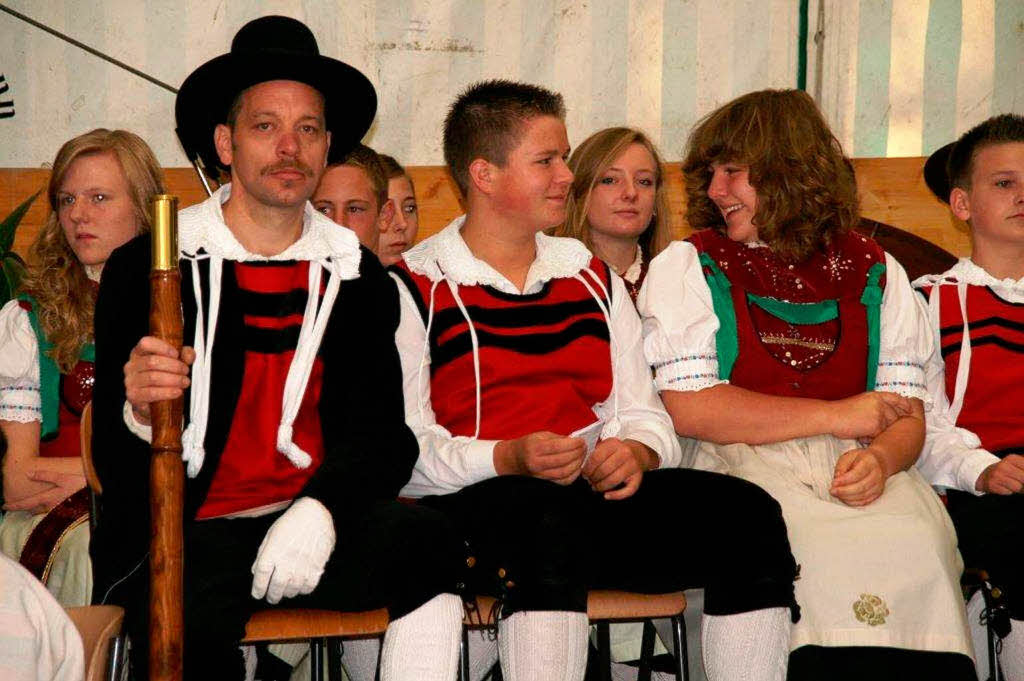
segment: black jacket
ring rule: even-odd
[[[402,373],[393,337],[400,317],[397,290],[373,254],[363,247],[359,278],[342,282],[319,351],[324,367],[320,412],[325,450],[324,460],[298,496],[310,496],[322,502],[331,512],[337,529],[372,502],[393,499],[409,478],[418,454],[417,442],[404,420]],[[145,234],[116,250],[105,265],[95,312],[96,378],[93,396],[93,459],[104,490],[90,549],[94,567],[94,601],[103,602],[110,586],[139,565],[149,546],[149,445],[129,431],[122,418],[125,395],[123,368],[133,347],[148,331],[150,240]],[[220,307],[213,352],[209,419],[205,441],[206,459],[196,479],[186,479],[184,509],[186,527],[204,501],[234,419],[244,365],[242,337],[244,326],[232,261],[224,261]],[[182,261],[181,271],[186,345],[193,340],[196,314],[190,262]],[[205,309],[209,306],[208,259],[199,263]]]

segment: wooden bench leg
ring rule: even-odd
[[[469,637],[468,628],[463,626],[459,649],[459,681],[470,681]]]
[[[685,623],[682,613],[671,618],[674,653],[676,664],[675,676],[679,681],[688,681],[688,657],[686,633]]]
[[[331,681],[339,681],[342,677],[342,657],[344,653],[343,641],[339,638],[331,638],[327,640],[327,651],[328,679]]]
[[[610,634],[608,622],[600,622],[596,624],[597,638],[598,663],[600,678],[603,681],[611,681],[611,663]]]
[[[655,630],[652,620],[648,619],[643,621],[643,626],[641,648],[637,678],[637,681],[651,681],[652,671],[652,664],[654,655],[655,635]]]
[[[310,673],[311,681],[324,681],[323,655],[325,650],[326,639],[320,638],[310,639]]]

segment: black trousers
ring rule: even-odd
[[[337,544],[313,593],[283,600],[275,606],[251,597],[251,566],[267,530],[280,513],[255,518],[206,520],[186,524],[185,532],[184,574],[185,679],[244,679],[244,667],[238,644],[251,613],[275,607],[359,611],[387,607],[392,618],[399,618],[441,593],[456,591],[456,579],[463,554],[462,545],[444,516],[428,508],[402,504],[397,502],[381,502],[357,517],[348,518],[337,530]],[[128,625],[133,642],[132,664],[136,680],[146,676],[146,637],[145,569],[132,590],[119,589],[120,594],[134,593],[130,603],[123,603],[131,614]]]
[[[977,676],[973,662],[968,656],[950,652],[933,652],[881,647],[845,647],[833,648],[809,645],[801,647],[791,653],[786,681],[862,681],[867,678],[876,681],[976,681]]]
[[[756,485],[736,478],[690,469],[663,469],[646,474],[639,490],[626,500],[608,501],[581,480],[567,487],[531,478],[504,476],[486,480],[449,495],[426,497],[419,503],[446,513],[469,543],[473,557],[468,586],[479,593],[503,597],[505,615],[520,610],[564,610],[585,612],[588,588],[619,589],[655,593],[702,587],[706,589],[705,608],[709,614],[724,615],[770,607],[789,607],[798,618],[792,585],[797,571],[779,504]]]
[[[989,495],[979,496],[955,490],[949,490],[947,508],[956,529],[960,551],[967,567],[986,570],[992,582],[1002,590],[1012,619],[1024,621],[1024,530],[1024,498],[1020,495]]]

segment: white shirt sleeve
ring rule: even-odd
[[[608,400],[594,408],[603,420],[610,418],[617,398],[618,402],[618,417],[621,427],[617,437],[641,442],[658,454],[663,468],[680,466],[682,459],[680,445],[670,418],[656,392],[650,369],[644,357],[641,322],[621,278],[616,275],[612,277],[612,304],[610,312],[612,332],[614,343],[611,349],[616,374],[613,391]]]
[[[930,484],[957,489],[979,495],[983,493],[975,489],[975,482],[986,467],[999,461],[997,457],[981,447],[980,439],[971,431],[956,426],[951,414],[945,384],[945,364],[942,358],[938,318],[931,318],[931,327],[929,335],[932,351],[926,363],[925,376],[932,404],[926,415],[926,441],[915,466]],[[932,289],[932,295],[938,295],[938,288]]]
[[[406,422],[416,436],[419,444],[419,455],[410,480],[402,490],[401,495],[415,498],[433,494],[447,494],[474,483],[497,476],[492,456],[498,440],[477,440],[464,436],[454,436],[437,422],[432,408],[430,378],[430,356],[426,344],[426,330],[415,302],[402,280],[393,274],[399,293],[401,315],[395,338],[402,365]]]
[[[920,295],[914,292],[903,268],[892,256],[886,253],[886,282],[883,293],[880,314],[880,332],[878,365],[874,390],[897,393],[906,397],[920,399],[928,410],[932,401],[925,382],[925,364],[932,351],[932,333],[928,323],[927,308]]]
[[[636,305],[642,318],[644,352],[648,363],[655,369],[655,385],[658,390],[696,391],[726,382],[719,378],[719,366],[716,347],[716,333],[720,326],[714,311],[711,294],[705,279],[696,248],[690,242],[676,241],[653,259]]]
[[[28,423],[42,420],[40,390],[38,344],[27,313],[15,299],[0,308],[0,420]]]

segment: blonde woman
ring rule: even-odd
[[[128,131],[97,129],[72,139],[63,145],[56,156],[47,190],[51,213],[29,252],[29,267],[18,297],[0,309],[0,430],[8,446],[2,461],[4,516],[0,524],[0,550],[30,567],[45,562],[54,541],[68,525],[52,526],[58,516],[69,520],[82,516],[85,480],[79,448],[79,421],[82,409],[91,398],[93,379],[93,314],[98,280],[110,252],[150,227],[147,206],[152,195],[163,191],[161,170],[151,150],[142,139]],[[91,590],[87,524],[81,523],[65,536],[49,572],[48,587],[64,606],[88,604]],[[45,520],[55,506],[62,510]]]
[[[557,236],[566,236],[578,239],[622,277],[634,302],[645,278],[648,262],[671,242],[672,234],[661,157],[652,142],[641,131],[624,127],[614,127],[595,132],[574,151],[568,162],[575,178],[567,200],[567,219],[553,232]]]

